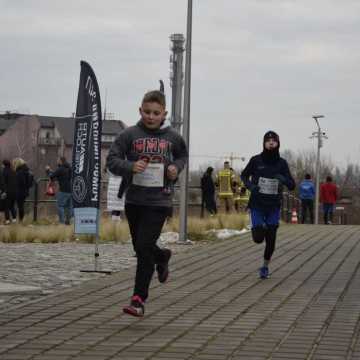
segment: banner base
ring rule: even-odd
[[[97,270],[93,269],[95,270],[80,270],[80,272],[93,273],[101,273],[109,275],[112,274],[112,271],[108,270]]]

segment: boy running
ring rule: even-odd
[[[265,240],[264,260],[263,265],[259,270],[259,276],[263,279],[268,278],[269,274],[269,264],[275,248],[276,235],[279,224],[280,217],[281,195],[283,184],[290,190],[295,189],[295,183],[290,173],[288,165],[285,159],[281,158],[279,153],[280,143],[279,136],[273,131],[268,131],[264,136],[262,153],[252,157],[242,173],[241,178],[245,185],[251,192],[249,204],[251,219],[253,240],[257,243],[261,243]]]
[[[158,279],[162,284],[167,280],[169,273],[168,265],[171,254],[170,249],[162,249],[157,246],[156,242],[159,237],[166,218],[171,214],[173,191],[173,185],[188,159],[188,152],[183,138],[171,128],[164,125],[167,114],[166,110],[165,95],[161,92],[156,90],[145,93],[139,110],[141,118],[137,125],[126,128],[117,138],[111,148],[107,160],[107,168],[115,175],[123,176],[122,188],[126,187],[125,210],[135,251],[137,255],[137,264],[134,291],[129,306],[124,307],[123,311],[128,314],[140,317],[144,315],[144,304],[147,298],[151,280],[156,267]]]

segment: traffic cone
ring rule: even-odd
[[[291,224],[298,224],[298,218],[296,208],[293,208],[292,211]]]

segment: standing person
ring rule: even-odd
[[[33,177],[25,161],[21,158],[15,158],[12,162],[13,168],[16,173],[16,204],[18,209],[19,221],[22,222],[25,213],[24,208],[25,200],[29,195],[29,191],[32,185],[33,181]]]
[[[235,175],[230,166],[229,161],[224,161],[224,168],[217,173],[215,183],[218,189],[218,195],[221,208],[225,209],[226,213],[230,213],[232,209],[233,205],[233,199],[234,195],[233,188],[235,180]]]
[[[236,189],[234,195],[234,205],[236,212],[246,211],[249,200],[250,193],[245,186],[241,180],[236,184]]]
[[[5,159],[3,162],[3,172],[4,190],[6,194],[4,201],[5,223],[7,226],[11,222],[16,223],[16,218],[17,216],[15,207],[16,197],[16,187],[17,189],[16,180],[16,173],[13,168],[9,160]]]
[[[269,264],[275,248],[276,236],[280,218],[281,195],[283,184],[290,190],[295,189],[295,183],[290,173],[288,165],[285,159],[281,158],[279,153],[280,143],[278,134],[273,131],[269,131],[264,135],[263,142],[263,149],[262,153],[252,157],[242,173],[241,178],[246,186],[251,192],[249,202],[253,240],[257,243],[261,243],[265,240],[264,262],[259,271],[260,278],[264,279],[269,276]]]
[[[0,212],[4,211],[5,209],[5,203],[6,197],[5,186],[3,174],[3,170],[1,164],[0,166]]]
[[[307,211],[309,211],[310,221],[312,225],[314,222],[313,207],[314,209],[315,187],[313,181],[311,180],[311,176],[310,174],[306,174],[304,180],[300,183],[299,188],[299,196],[301,200],[302,208],[302,224],[304,224],[306,219]]]
[[[207,210],[210,214],[212,216],[216,214],[217,210],[215,198],[215,187],[214,182],[212,178],[212,174],[214,169],[212,167],[208,167],[201,179],[202,200]]]
[[[168,249],[161,249],[157,246],[156,242],[160,235],[164,222],[171,212],[172,207],[173,185],[188,159],[188,152],[183,138],[171,128],[164,124],[167,114],[166,110],[165,95],[161,92],[156,90],[145,93],[139,110],[141,118],[137,125],[126,128],[117,138],[111,148],[107,160],[107,167],[112,173],[123,177],[122,184],[126,192],[125,203],[125,210],[135,251],[137,256],[137,264],[134,291],[130,304],[122,309],[126,313],[135,316],[144,316],[144,304],[148,297],[149,287],[156,267],[159,282],[163,283],[167,280],[169,273],[169,260],[172,252]]]
[[[48,164],[45,169],[47,174],[53,182],[55,179],[59,185],[59,190],[56,195],[56,201],[58,213],[59,221],[60,223],[68,225],[70,224],[70,220],[73,215],[71,181],[72,171],[70,165],[64,156],[58,158],[58,165],[57,170],[53,171]]]
[[[334,206],[337,200],[338,194],[337,188],[336,184],[332,182],[332,178],[331,176],[327,176],[326,178],[326,182],[321,184],[320,189],[320,200],[323,204],[324,222],[324,224],[332,224],[333,220],[333,218]]]

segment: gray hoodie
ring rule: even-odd
[[[188,152],[183,138],[175,131],[170,127],[166,127],[154,130],[146,128],[140,120],[135,126],[128,127],[117,137],[110,150],[107,159],[107,167],[112,174],[123,176],[123,181],[127,186],[125,202],[138,205],[151,206],[160,206],[171,207],[172,203],[174,182],[166,178],[167,168],[170,165],[176,165],[179,174],[188,160]],[[159,163],[164,165],[164,178],[162,187],[151,187],[136,185],[133,182],[133,163],[141,159],[145,160],[151,163]]]

